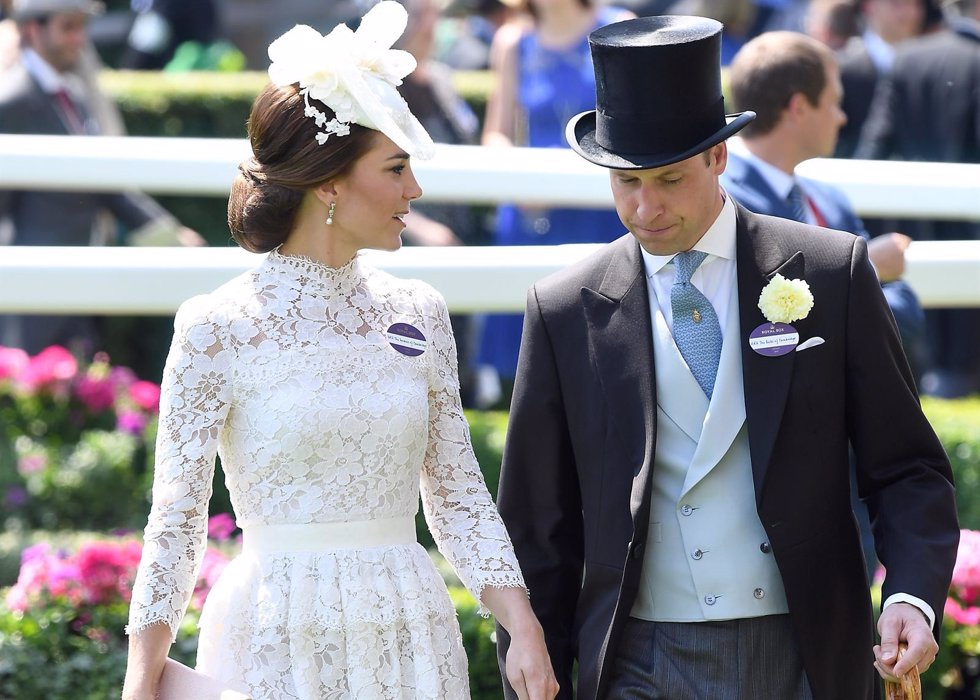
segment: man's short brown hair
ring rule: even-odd
[[[729,67],[729,87],[735,111],[754,110],[758,116],[744,128],[743,135],[748,138],[767,134],[776,126],[794,94],[802,93],[810,104],[816,106],[826,85],[826,67],[835,63],[832,51],[817,40],[797,32],[777,31],[762,34],[742,47]]]

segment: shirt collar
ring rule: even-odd
[[[736,214],[734,205],[730,197],[723,193],[724,199],[723,207],[717,218],[692,249],[705,252],[710,256],[731,260],[735,260],[736,238]],[[648,277],[655,275],[674,259],[675,254],[667,255],[653,255],[645,250],[640,247],[646,273]]]
[[[26,69],[35,79],[45,93],[53,94],[63,89],[68,89],[68,84],[64,77],[39,55],[33,49],[25,47],[22,51],[22,62]]]
[[[791,189],[796,183],[795,177],[790,175],[768,162],[748,151],[746,151],[744,155],[745,160],[749,161],[757,170],[759,174],[775,193],[778,196],[782,199],[786,199],[789,195]]]
[[[866,30],[862,36],[865,48],[871,61],[877,70],[881,73],[890,73],[895,59],[895,48],[884,40],[883,38],[870,30]]]

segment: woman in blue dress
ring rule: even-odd
[[[571,117],[595,106],[595,80],[587,36],[595,28],[631,17],[632,13],[607,6],[597,7],[589,0],[528,0],[524,20],[504,26],[497,32],[491,54],[491,66],[497,76],[497,86],[488,103],[483,139],[485,145],[567,148],[564,136],[565,125]],[[493,241],[498,245],[533,245],[607,242],[619,237],[625,230],[614,209],[542,208],[504,204],[498,208]],[[479,365],[493,367],[501,381],[510,382],[515,374],[522,322],[522,315],[488,315],[485,324],[479,357]]]

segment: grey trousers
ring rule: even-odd
[[[632,618],[627,623],[614,661],[612,682],[608,700],[812,700],[813,696],[803,667],[788,615],[773,616],[727,621],[688,623],[653,622]]]

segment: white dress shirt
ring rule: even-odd
[[[793,185],[799,185],[804,194],[803,201],[806,223],[813,225],[820,225],[804,188],[800,184],[793,175],[787,173],[747,150],[741,156],[755,167],[762,178],[775,193],[779,197],[783,200],[787,200]]]
[[[723,335],[726,327],[730,298],[736,288],[735,232],[736,220],[734,205],[728,196],[718,217],[708,230],[695,245],[693,249],[709,254],[691,277],[691,282],[711,303],[717,315]],[[659,256],[649,253],[641,247],[648,285],[652,314],[657,310],[652,304],[658,305],[672,333],[673,323],[670,292],[675,276],[674,255]]]
[[[27,46],[21,50],[21,61],[28,72],[38,83],[43,91],[48,94],[53,94],[65,89],[72,99],[78,102],[85,103],[85,89],[80,79],[76,75],[59,73],[35,51]]]

